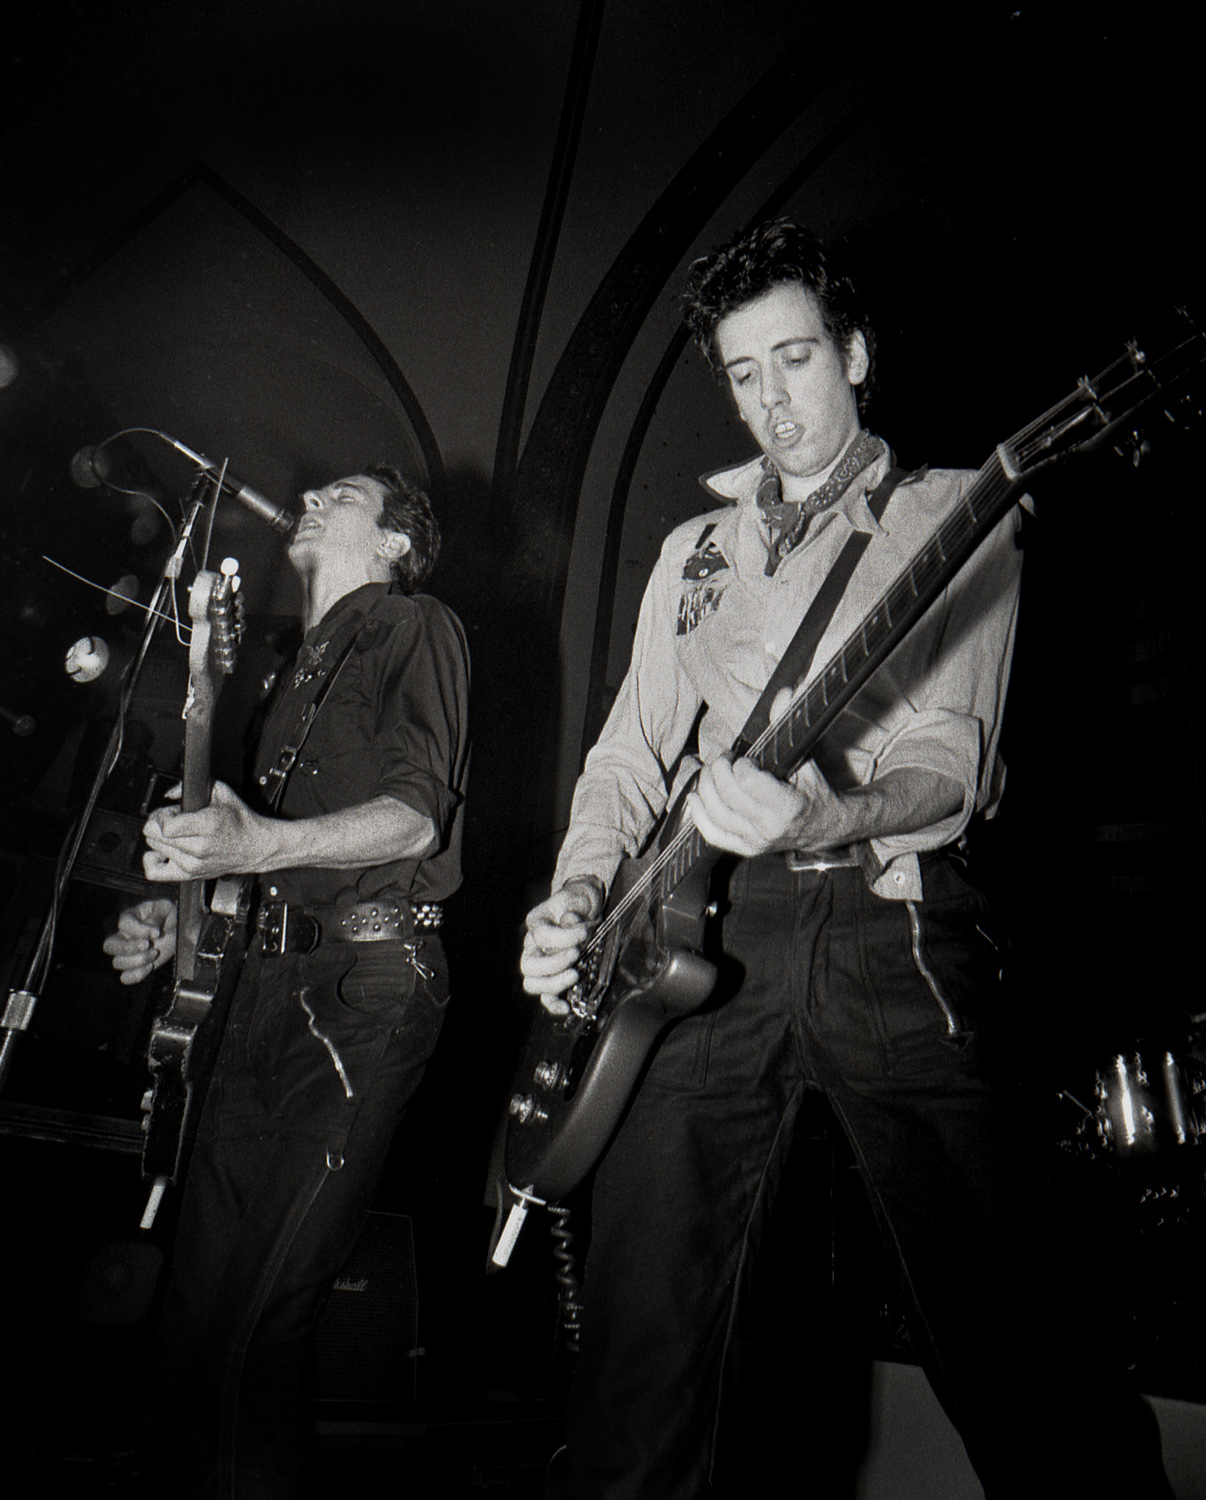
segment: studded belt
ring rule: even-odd
[[[264,903],[259,910],[256,924],[265,954],[292,952],[310,953],[322,942],[364,942],[404,940],[415,930],[435,931],[443,925],[443,908],[437,903],[412,903],[384,900],[357,903],[348,907],[311,910],[296,904],[280,901]]]

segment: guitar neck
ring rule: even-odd
[[[208,806],[212,792],[212,724],[207,714],[186,719],[184,754],[181,789],[181,811],[194,812]],[[191,980],[195,977],[196,950],[205,913],[202,880],[180,882],[178,895],[176,975],[178,979]]]
[[[976,476],[955,507],[892,585],[882,594],[854,632],[791,707],[752,744],[739,738],[730,753],[749,756],[763,769],[784,780],[812,756],[816,746],[835,719],[943,591],[1016,500],[1018,482],[1006,450],[1002,446]]]
[[[238,594],[237,563],[230,559],[223,563],[221,576],[206,570],[199,571],[190,590],[189,608],[192,625],[189,653],[189,689],[186,703],[180,809],[187,814],[208,807],[212,794],[212,742],[215,705],[222,680],[234,669],[235,650],[241,630],[241,603]],[[176,979],[192,980],[195,973],[196,947],[204,917],[203,882],[187,881],[180,884],[177,923]]]

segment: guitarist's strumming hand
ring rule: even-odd
[[[574,877],[528,914],[520,966],[525,991],[541,997],[542,1004],[552,1013],[561,1014],[568,1010],[568,1003],[557,998],[577,981],[578,975],[574,965],[602,910],[605,894],[602,883],[593,877]]]
[[[155,970],[167,963],[174,957],[176,948],[176,906],[173,900],[162,898],[149,898],[122,912],[118,920],[118,930],[103,941],[103,951],[110,955],[123,985],[133,985],[139,983]]]

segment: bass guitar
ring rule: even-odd
[[[512,1196],[511,1213],[492,1258],[504,1265],[529,1204],[557,1203],[580,1182],[602,1153],[619,1121],[652,1046],[667,1023],[702,1006],[714,987],[715,971],[703,954],[711,872],[723,854],[700,837],[679,798],[655,833],[648,853],[622,864],[603,914],[577,962],[579,980],[567,994],[564,1015],[536,1006],[503,1124],[505,1179]],[[1016,502],[1027,482],[1059,461],[1116,440],[1139,409],[1163,397],[1169,417],[1175,387],[1206,360],[1203,334],[1187,325],[1167,354],[1151,360],[1134,342],[1095,379],[1082,378],[1067,397],[997,448],[957,504],[829,662],[797,688],[788,710],[751,744],[739,737],[731,752],[786,780],[812,755],[823,734]]]
[[[216,1043],[224,1011],[237,978],[248,905],[245,881],[235,877],[217,882],[207,902],[203,880],[181,882],[177,905],[177,936],[173,986],[165,1008],[154,1020],[147,1051],[152,1082],[143,1099],[142,1172],[152,1186],[141,1227],[150,1228],[166,1187],[176,1182],[185,1159],[194,1097],[205,1073],[204,1042]],[[214,712],[224,678],[234,670],[237,647],[242,633],[242,598],[238,591],[237,563],[227,558],[220,573],[199,571],[190,589],[189,602],[191,629],[181,788],[181,811],[194,812],[207,806],[213,793],[212,754]]]

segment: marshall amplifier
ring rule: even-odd
[[[321,1403],[403,1403],[415,1401],[418,1349],[417,1287],[412,1222],[409,1216],[374,1211],[370,1216],[348,1261],[338,1277],[316,1335],[314,1397]]]

